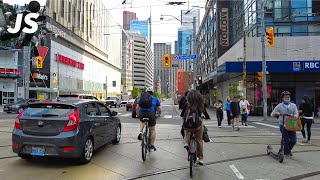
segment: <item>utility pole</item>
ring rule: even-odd
[[[23,76],[24,78],[23,77],[24,84],[23,82],[24,90],[24,99],[29,99],[30,80],[30,53],[31,49],[30,46],[23,46],[23,55],[24,65]]]
[[[264,119],[262,120],[266,121],[267,119],[267,85],[266,72],[266,68],[265,51],[265,27],[264,18],[265,14],[264,5],[265,5],[263,0],[262,2],[261,17],[262,37],[261,35],[262,49],[262,74],[263,92],[263,115]]]
[[[245,24],[245,18],[242,20],[244,20],[243,27],[243,94],[246,98],[246,77],[247,73],[246,68],[246,39]]]
[[[195,54],[196,42],[196,17],[193,17],[193,41],[192,56]],[[196,89],[196,85],[197,85],[196,81],[197,77],[196,79],[197,72],[196,71],[197,67],[197,63],[196,59],[197,58],[193,59],[193,89]]]

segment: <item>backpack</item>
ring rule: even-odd
[[[184,119],[183,126],[183,127],[192,129],[197,128],[201,125],[201,122],[200,117],[198,112],[190,111],[192,110],[188,109],[186,115]]]
[[[151,95],[147,92],[146,92],[142,94],[140,98],[139,105],[140,107],[145,108],[151,108],[152,106],[152,102],[153,98],[152,95]]]

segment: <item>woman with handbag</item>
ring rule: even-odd
[[[284,154],[292,156],[292,152],[291,151],[296,143],[296,139],[297,139],[296,135],[296,131],[288,131],[286,128],[284,123],[285,123],[287,119],[281,119],[287,117],[285,116],[290,116],[290,118],[298,118],[299,116],[298,110],[296,105],[295,104],[290,102],[290,97],[291,93],[287,91],[285,91],[281,93],[281,97],[282,103],[281,103],[276,106],[271,114],[272,117],[279,117],[281,116],[283,118],[279,118],[279,122],[280,130],[284,139],[285,144],[284,147]]]
[[[250,104],[249,103],[244,96],[242,96],[242,100],[239,103],[241,116],[242,124],[242,125],[246,124],[244,125],[247,126],[247,122],[249,110],[248,108]]]
[[[311,127],[313,123],[314,119],[313,121],[314,114],[313,110],[313,106],[308,96],[304,96],[302,99],[302,103],[299,107],[299,112],[302,117],[301,122],[302,120],[302,128],[301,132],[303,136],[304,140],[301,142],[306,143],[310,142],[311,134]],[[304,128],[306,124],[307,126],[308,139],[306,139],[306,136]]]

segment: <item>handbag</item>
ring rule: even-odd
[[[285,122],[285,129],[288,131],[300,131],[302,130],[302,126],[301,119],[299,118],[289,118],[291,119],[287,119]]]

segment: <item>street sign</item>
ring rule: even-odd
[[[196,59],[196,55],[186,56],[188,55],[181,55],[177,57],[179,58],[177,59],[182,60],[187,60],[194,59],[192,60]]]
[[[172,64],[172,67],[179,67],[178,55],[176,54],[171,54],[172,63],[171,61]]]

